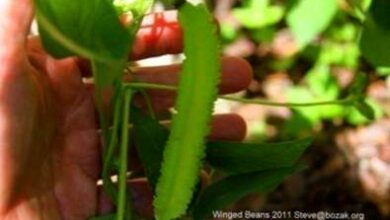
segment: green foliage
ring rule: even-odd
[[[132,16],[138,17],[143,16],[152,5],[153,4],[153,0],[114,0],[114,5],[119,15],[120,14],[124,14],[130,12],[134,15]]]
[[[306,138],[301,140],[270,144],[222,143],[224,142],[209,142],[207,145],[207,162],[214,168],[222,171],[226,171],[230,174],[237,174],[228,177],[220,182],[211,185],[196,201],[198,201],[194,208],[194,214],[196,219],[200,219],[208,215],[211,210],[221,209],[250,192],[264,192],[277,186],[283,178],[296,170],[295,164],[298,158],[308,146],[312,142],[312,138]],[[132,109],[134,124],[136,145],[139,153],[149,181],[153,186],[159,174],[165,142],[168,138],[168,129],[155,120],[136,109]],[[230,188],[231,183],[236,187]],[[209,200],[210,196],[214,198]],[[149,137],[157,137],[153,139]]]
[[[364,95],[365,89],[367,85],[368,80],[366,74],[362,73],[357,73],[359,74],[356,74],[355,78],[349,89],[349,93],[351,98],[355,100],[354,102],[354,106],[356,110],[360,113],[360,118],[355,112],[355,116],[353,113],[348,117],[351,122],[354,123],[361,121],[363,123],[367,121],[361,118],[363,115],[365,119],[372,120],[382,115],[382,112],[380,108],[371,100],[366,100],[366,98]]]
[[[227,177],[207,187],[201,195],[195,207],[194,206],[193,216],[195,220],[206,219],[214,210],[220,210],[248,194],[256,192],[264,193],[273,190],[287,176],[301,169],[301,166],[294,166],[294,167],[275,169],[250,173]]]
[[[375,118],[375,113],[373,109],[367,102],[368,101],[363,100],[359,100],[355,105],[358,111],[364,116],[368,119],[370,120],[374,120]]]
[[[345,117],[348,122],[353,125],[357,125],[366,124],[370,122],[374,119],[378,119],[382,117],[383,117],[384,113],[383,110],[379,104],[371,99],[368,99],[364,100],[363,98],[362,102],[364,102],[366,106],[362,107],[359,107],[360,103],[358,101],[354,106],[350,107],[345,110]],[[364,112],[367,111],[367,113]]]
[[[156,185],[159,176],[160,176],[161,163],[163,158],[164,145],[168,139],[169,133],[168,129],[162,126],[155,120],[141,112],[137,109],[133,108],[132,112],[132,116],[134,125],[134,136],[135,142],[137,149],[138,154],[144,167],[147,178],[150,185],[154,190]]]
[[[304,151],[312,142],[312,138],[307,138],[300,140],[269,144],[266,143],[258,144],[228,143],[218,142],[212,142],[208,144],[207,153],[207,159],[212,167],[228,172],[230,174],[246,173],[250,172],[287,167],[294,165],[297,159],[302,155]]]
[[[270,0],[248,0],[243,2],[243,7],[239,8],[233,10],[233,14],[243,26],[247,28],[254,29],[262,28],[266,26],[278,23],[283,17],[284,11],[283,7],[279,6],[272,6]]]
[[[389,76],[390,74],[390,68],[388,67],[379,67],[375,69],[377,70],[376,71],[378,75],[383,76]]]
[[[288,13],[287,18],[288,24],[297,40],[299,47],[303,48],[315,38],[320,33],[327,27],[332,20],[336,13],[338,5],[337,0],[299,0],[292,8]]]
[[[191,201],[195,204],[191,213],[195,219],[204,219],[213,210],[220,209],[251,192],[265,192],[274,188],[288,175],[300,169],[295,163],[313,139],[308,138],[300,140],[271,144],[226,143],[218,142],[205,143],[205,138],[210,131],[209,124],[220,78],[219,42],[212,16],[204,5],[195,6],[182,0],[165,0],[161,2],[172,7],[180,7],[179,18],[184,31],[185,60],[181,75],[172,127],[170,132],[158,122],[133,107],[131,113],[134,124],[134,140],[148,180],[155,192],[154,206],[157,219],[175,219],[185,214]],[[358,74],[348,91],[339,85],[333,67],[342,67],[353,72],[359,72],[359,49],[355,41],[359,32],[358,21],[363,20],[369,0],[349,0],[352,6],[352,12],[342,12],[338,7],[337,0],[299,0],[289,1],[290,5],[270,0],[247,0],[232,11],[254,43],[272,44],[280,28],[285,28],[284,18],[302,52],[282,59],[262,60],[268,69],[282,71],[301,69],[302,61],[310,63],[304,65],[302,81],[288,90],[287,103],[274,103],[270,101],[224,98],[230,100],[269,105],[293,107],[293,115],[286,124],[283,132],[297,136],[304,135],[323,120],[343,119],[353,124],[361,124],[382,116],[383,112],[373,100],[365,98],[365,90],[368,79],[362,74]],[[104,188],[117,204],[117,213],[92,219],[126,219],[131,216],[131,204],[128,200],[127,179],[130,109],[133,92],[132,83],[125,84],[121,82],[128,55],[143,16],[154,1],[128,0],[80,0],[76,1],[44,0],[35,0],[40,33],[46,50],[56,58],[78,55],[89,59],[92,64],[97,91],[97,101],[105,146],[103,172]],[[375,0],[369,9],[360,41],[360,49],[369,62],[383,75],[388,74],[390,43],[390,23],[386,17],[390,4],[384,0]],[[224,172],[228,176],[208,187],[198,198],[193,198],[198,176],[204,157],[211,167]],[[114,98],[110,101],[114,106],[114,113],[102,111],[102,90],[106,88],[114,89]],[[222,23],[221,30],[226,44],[232,42],[242,33],[234,27]],[[134,20],[129,28],[121,25],[117,15],[131,12]],[[110,176],[113,172],[119,175],[118,187],[112,183]],[[161,89],[177,89],[172,87],[150,84]],[[320,103],[315,107],[309,103]]]
[[[120,24],[115,10],[108,0],[86,0],[72,1],[50,0],[35,0],[40,33],[46,50],[52,55],[59,58],[75,55],[80,55],[94,60],[105,61],[121,60],[128,50],[125,46],[129,44],[129,37],[127,31]],[[114,76],[106,76],[109,79]],[[112,80],[107,81],[112,82]]]
[[[131,13],[132,19],[131,25],[128,28],[130,43],[130,48],[132,48],[133,41],[135,40],[134,36],[135,36],[141,24],[143,17],[148,10],[150,9],[154,2],[154,0],[114,0],[114,5],[116,8],[117,13],[120,15],[127,14]]]
[[[307,86],[300,86],[294,87],[289,90],[288,95],[289,101],[294,102],[314,102],[320,100],[333,100],[337,99],[340,93],[340,89],[335,78],[331,74],[329,66],[318,66],[309,71],[306,76],[304,80]],[[305,108],[295,108],[296,111],[300,112],[301,116],[305,117],[310,123],[313,126],[319,123],[323,119],[338,117],[342,116],[343,112],[342,107],[336,105],[331,106],[317,106]]]
[[[108,193],[117,205],[116,219],[121,220],[130,218],[131,210],[127,198],[127,172],[129,139],[128,134],[129,108],[133,92],[122,83],[122,74],[127,62],[130,47],[139,26],[135,26],[128,30],[120,24],[119,19],[112,2],[104,0],[84,0],[67,2],[56,0],[35,0],[39,29],[43,44],[48,52],[56,58],[62,58],[76,55],[85,57],[91,61],[94,78],[97,104],[105,148],[103,169],[104,187]],[[114,123],[110,132],[108,129],[108,119],[112,118],[107,112],[103,112],[102,103],[102,90],[107,89],[114,89],[114,96],[113,103],[115,107],[113,118]],[[112,183],[109,175],[114,169],[118,172],[119,180],[117,189]],[[115,149],[120,143],[119,164],[118,171],[113,157]],[[140,16],[134,18],[134,23],[139,24]]]
[[[101,93],[104,88],[111,87],[120,80],[124,68],[127,62],[128,50],[130,43],[129,33],[120,23],[114,8],[112,4],[105,0],[85,0],[65,2],[58,0],[35,0],[39,29],[43,44],[46,50],[53,56],[57,58],[62,58],[75,55],[82,56],[91,60],[94,74],[96,89],[96,99],[98,104],[99,116],[103,130],[103,135],[106,142],[108,139],[107,116],[103,111],[102,106]]]
[[[160,0],[160,2],[162,2],[166,8],[170,9],[171,8],[178,8],[186,2],[188,0]]]
[[[366,74],[362,73],[357,73],[359,74],[356,74],[354,79],[349,89],[349,91],[350,95],[355,96],[362,96],[362,95],[364,92],[367,85],[367,83],[368,79]]]
[[[220,28],[221,36],[224,42],[222,43],[230,43],[236,39],[238,35],[238,34],[234,27],[228,24],[224,23],[222,23],[221,25],[220,23]]]
[[[209,123],[213,109],[213,104],[217,95],[217,88],[220,78],[220,60],[219,41],[216,34],[216,28],[212,16],[204,5],[193,6],[192,4],[186,3],[179,9],[179,19],[184,31],[184,43],[185,47],[184,52],[186,59],[184,62],[180,78],[176,108],[178,113],[173,116],[172,122],[171,133],[164,151],[163,163],[161,170],[161,176],[157,184],[156,195],[154,202],[156,218],[164,220],[177,218],[184,214],[191,200],[194,188],[197,182],[199,172],[205,149],[204,140],[209,131]]]
[[[106,215],[97,217],[90,218],[89,220],[112,220],[116,219],[116,215],[114,214],[108,214],[110,215]]]
[[[386,67],[390,65],[390,58],[389,54],[390,46],[390,23],[388,17],[388,13],[390,9],[390,2],[385,0],[376,0],[372,2],[372,3],[366,16],[366,21],[365,21],[360,41],[360,47],[363,54],[366,59],[373,65],[379,67]]]

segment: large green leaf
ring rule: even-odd
[[[111,1],[103,0],[71,0],[67,1],[59,0],[35,0],[40,33],[46,50],[56,57],[61,58],[74,55],[84,55],[88,58],[98,58],[110,60],[115,58],[120,59],[128,52],[129,38],[128,32],[120,23]]]
[[[230,204],[247,195],[254,192],[263,193],[271,190],[281,183],[284,178],[294,172],[300,170],[303,166],[294,166],[296,167],[283,168],[238,175],[228,177],[213,184],[204,190],[194,208],[193,217],[196,220],[206,219],[214,211],[221,210]]]
[[[275,168],[288,167],[294,165],[297,160],[311,143],[313,138],[306,138],[301,140],[269,144],[252,144],[234,143],[212,142],[208,144],[207,153],[207,161],[214,167],[230,173],[244,173]]]
[[[332,20],[336,13],[338,8],[338,0],[298,0],[297,4],[295,4],[288,14],[287,17],[287,22],[297,41],[299,47],[304,47],[313,40],[319,34],[324,31]]]
[[[129,50],[130,38],[129,33],[120,23],[115,10],[111,2],[106,0],[71,0],[67,1],[59,0],[35,0],[39,30],[44,47],[49,53],[55,57],[60,58],[77,55],[82,56],[94,61],[94,68],[95,78],[98,87],[108,85],[112,85],[116,79],[119,79],[126,64],[127,56]]]
[[[386,0],[374,0],[371,5],[367,14],[366,19],[362,33],[360,41],[360,48],[365,58],[373,65],[379,67],[390,66],[390,22],[388,16],[390,9],[390,1]]]

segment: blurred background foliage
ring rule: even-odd
[[[316,141],[304,158],[310,167],[307,171],[293,177],[272,194],[248,205],[261,204],[261,208],[280,209],[302,208],[306,210],[360,211],[366,213],[368,219],[388,219],[390,215],[390,124],[388,116],[390,112],[390,68],[376,67],[371,64],[383,57],[376,57],[380,52],[367,49],[375,54],[369,63],[362,55],[359,45],[362,29],[371,0],[217,0],[208,1],[219,21],[225,54],[242,57],[248,60],[254,68],[255,78],[247,92],[236,95],[251,98],[267,99],[277,102],[305,103],[343,99],[349,95],[352,82],[357,74],[364,74],[368,80],[365,92],[368,98],[368,103],[374,111],[375,120],[368,120],[354,107],[339,105],[294,108],[290,109],[225,102],[219,102],[217,109],[237,113],[244,117],[248,124],[248,141],[263,141],[284,140],[312,135],[316,135]],[[360,47],[385,49],[386,44],[371,36],[374,30],[364,36]],[[389,22],[384,15],[384,22]],[[379,31],[375,33],[390,33]]]

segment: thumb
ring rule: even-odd
[[[0,58],[6,56],[14,56],[17,54],[25,52],[26,41],[30,28],[34,12],[33,5],[33,0],[0,0],[0,44],[2,45],[0,48]]]

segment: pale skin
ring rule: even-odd
[[[0,220],[26,220],[45,219],[85,220],[101,211],[96,183],[100,173],[100,141],[91,86],[83,83],[82,78],[88,71],[88,67],[81,66],[78,58],[70,58],[59,60],[50,57],[41,46],[39,38],[29,38],[28,33],[34,13],[32,0],[0,0],[0,7],[0,79]],[[178,53],[182,48],[181,43],[171,44],[181,39],[180,28],[172,29],[157,38],[149,38],[145,44],[145,38],[150,31],[146,26],[140,33],[134,50],[131,57],[135,59],[170,53]],[[245,88],[251,80],[251,69],[244,60],[233,58],[224,58],[222,62],[223,68],[223,78],[220,90],[224,93],[238,91]],[[240,117],[233,115],[223,115],[215,118],[212,124],[213,130],[212,139],[241,140],[245,134],[245,125]],[[149,69],[140,69],[137,74],[138,78],[147,82],[175,84],[180,66],[172,66]],[[175,101],[173,94],[150,91],[155,110],[164,110]],[[167,13],[168,20],[176,22],[171,13]],[[153,16],[149,16],[147,22],[153,22]]]

